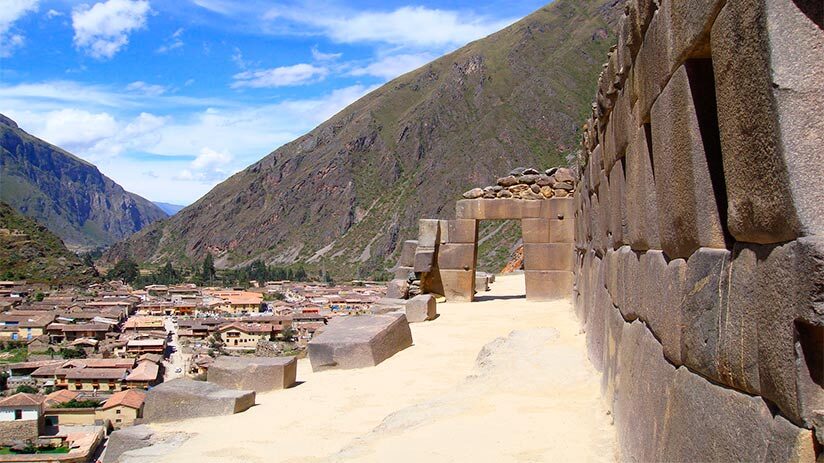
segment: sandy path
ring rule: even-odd
[[[415,345],[373,368],[312,374],[308,360],[299,361],[298,380],[305,382],[292,389],[258,395],[258,405],[246,412],[228,417],[198,419],[152,426],[159,431],[183,431],[197,434],[160,461],[209,463],[214,462],[424,461],[463,462],[614,461],[614,432],[600,400],[598,375],[585,358],[585,342],[568,302],[535,303],[519,298],[492,299],[488,297],[523,294],[523,276],[499,277],[483,301],[470,304],[452,303],[439,305],[439,319],[411,326]],[[480,364],[475,366],[480,352],[490,341]]]

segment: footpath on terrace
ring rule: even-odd
[[[312,372],[308,359],[299,360],[296,388],[257,395],[257,405],[241,414],[151,425],[157,432],[188,432],[192,436],[175,449],[155,448],[140,461],[195,462],[199,463],[236,461],[253,462],[400,461],[481,461],[512,462],[563,461],[615,461],[615,432],[600,396],[600,376],[586,358],[585,339],[568,301],[532,302],[525,300],[524,275],[501,276],[475,303],[445,303],[438,306],[439,316],[434,322],[411,324],[414,344],[373,368]]]

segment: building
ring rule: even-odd
[[[102,323],[74,324],[52,323],[45,329],[52,343],[57,344],[65,341],[70,342],[83,338],[94,339],[100,341],[104,340],[107,333],[113,330],[113,325]]]
[[[122,328],[123,332],[136,332],[159,331],[166,332],[165,323],[164,318],[159,316],[135,316],[128,319],[124,323]]]
[[[45,396],[36,394],[18,393],[0,401],[0,445],[9,445],[16,440],[36,440],[44,428],[43,413]]]
[[[146,389],[157,384],[161,381],[160,374],[160,367],[157,363],[147,360],[139,362],[137,366],[129,372],[125,379],[125,387],[131,389]]]
[[[238,315],[250,313],[260,313],[263,299],[262,294],[258,293],[242,291],[210,291],[210,295],[221,300],[214,308],[215,310],[233,315]]]
[[[54,321],[54,314],[50,313],[45,313],[36,315],[8,313],[0,315],[0,327],[4,328],[0,332],[0,338],[15,341],[28,341],[39,336],[44,335],[48,325]]]
[[[146,397],[146,393],[139,390],[131,389],[124,391],[115,393],[100,407],[96,411],[96,418],[103,421],[108,420],[114,428],[118,429],[124,427],[133,425],[135,420],[142,417],[143,405]]]
[[[122,390],[128,371],[126,368],[82,368],[80,369],[72,369],[65,374],[65,379],[69,390],[75,391],[94,392],[110,392]]]
[[[270,324],[259,324],[235,322],[220,327],[217,331],[225,348],[231,349],[254,350],[261,339],[272,340],[276,332],[282,331],[282,327],[277,327]]]
[[[144,338],[132,339],[128,341],[125,347],[125,356],[130,357],[138,357],[145,354],[158,354],[163,355],[167,346],[167,342],[166,338],[151,338]]]

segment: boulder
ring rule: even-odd
[[[518,184],[518,179],[514,176],[510,175],[510,176],[499,178],[497,181],[498,185],[502,187],[509,187]]]
[[[524,170],[523,175],[539,175],[540,173],[539,171],[533,168],[528,168]]]
[[[483,196],[484,194],[485,193],[483,189],[479,188],[475,188],[473,189],[468,191],[462,194],[463,198],[470,199],[475,199]]]
[[[134,461],[146,461],[145,457],[149,455],[156,456],[161,456],[178,447],[192,436],[183,432],[163,433],[158,433],[145,425],[138,425],[115,431],[109,436],[105,451],[100,460],[104,463],[124,463]],[[140,460],[141,456],[145,460]]]
[[[407,279],[392,279],[387,285],[387,292],[386,297],[394,299],[406,299],[409,289],[409,284]]]
[[[333,319],[321,334],[315,336],[309,344],[309,355],[313,371],[321,371],[331,369],[347,369],[362,368],[377,365],[398,352],[412,345],[412,337],[405,314],[390,313],[383,315],[350,316]]]
[[[416,323],[434,319],[437,314],[437,304],[434,296],[430,294],[422,294],[411,299],[406,303],[405,310],[408,323]]]
[[[533,184],[538,180],[539,176],[535,174],[525,174],[518,178],[520,184],[532,185]]]
[[[148,392],[144,404],[143,418],[146,423],[175,421],[199,417],[229,415],[245,411],[255,404],[255,392],[244,390],[230,390],[209,382],[191,380],[184,378],[179,378],[156,386]]]
[[[276,357],[272,358],[258,357],[239,357],[221,356],[216,359],[208,369],[207,380],[220,386],[232,389],[252,390],[258,393],[288,388],[294,385],[296,381],[297,361],[295,357]]]
[[[511,176],[519,177],[519,176],[523,175],[526,170],[526,168],[522,167],[518,167],[514,169],[508,174]]]

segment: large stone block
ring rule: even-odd
[[[721,153],[718,135],[712,64],[710,60],[692,60],[677,69],[652,108],[652,147],[660,239],[663,251],[671,258],[688,258],[698,247],[725,248],[725,239],[719,206],[726,207],[726,193],[724,188]],[[711,176],[711,169],[717,175]]]
[[[710,33],[712,25],[726,0],[680,0],[670,2],[668,7],[670,14],[670,33],[672,64],[676,67],[682,64],[689,59],[710,58]]]
[[[604,371],[604,366],[605,346],[607,338],[607,320],[613,310],[609,299],[609,295],[606,288],[597,282],[592,290],[594,293],[594,304],[587,318],[586,330],[586,339],[588,358],[597,371]],[[600,282],[604,278],[603,271],[602,267],[596,281]]]
[[[415,255],[418,244],[418,240],[408,240],[403,243],[402,247],[401,254],[398,264],[399,267],[414,267]]]
[[[674,68],[671,47],[669,6],[671,2],[667,1],[662,3],[662,8],[655,13],[650,23],[650,27],[638,53],[633,70],[634,76],[635,92],[638,99],[635,106],[639,124],[650,123],[650,111],[653,104],[670,77],[670,70]]]
[[[403,280],[408,280],[410,275],[410,274],[414,274],[414,267],[410,266],[409,267],[403,266],[398,266],[393,269],[393,273],[394,279]]]
[[[477,243],[477,220],[469,219],[460,219],[456,220],[441,220],[441,243]]]
[[[618,461],[652,462],[657,461],[690,461],[670,458],[660,450],[666,433],[666,428],[672,418],[669,408],[672,395],[672,382],[676,372],[674,367],[665,361],[661,347],[643,323],[636,321],[630,324],[624,324],[618,356],[618,378],[616,382],[616,398],[614,406],[614,418],[618,439]]]
[[[660,457],[653,460],[686,461],[764,461],[771,435],[772,415],[762,399],[717,386],[682,367],[676,371],[668,412],[669,422]]]
[[[620,350],[622,334],[626,323],[618,310],[610,304],[605,315],[605,337],[603,358],[604,358],[601,382],[601,389],[602,397],[607,408],[614,417],[614,402],[616,398],[616,389],[619,372],[619,362],[618,355]]]
[[[572,271],[574,267],[574,247],[571,243],[551,244],[547,243],[537,244],[530,244],[524,244],[524,266],[525,270],[545,270]]]
[[[626,199],[628,227],[628,236],[625,237],[633,249],[641,251],[651,249],[660,249],[660,242],[658,228],[658,216],[656,192],[656,186],[646,128],[642,126],[638,129],[633,137],[627,150],[626,163]]]
[[[408,279],[404,278],[405,279],[394,279],[387,283],[387,290],[386,297],[393,299],[406,299],[408,295],[409,287]]]
[[[660,342],[662,346],[664,355],[669,362],[677,366],[681,366],[681,309],[687,265],[685,259],[675,259],[668,263],[662,251],[658,250],[649,250],[639,258],[640,273],[638,277],[645,282],[641,288],[641,311],[644,320]]]
[[[320,335],[316,335],[310,342],[308,351],[313,371],[319,371],[331,369],[349,369],[375,366],[402,350],[412,345],[412,337],[405,314],[386,314],[384,315],[372,315],[341,317],[332,320]]]
[[[456,219],[484,219],[482,205],[487,200],[479,199],[465,199],[456,201]]]
[[[207,375],[207,381],[229,389],[252,390],[258,393],[288,388],[296,383],[297,361],[295,357],[279,357],[275,358],[259,357],[236,357],[222,356],[217,358],[209,368]]]
[[[648,283],[641,278],[640,261],[640,257],[639,253],[626,246],[618,250],[618,265],[620,266],[618,270],[623,276],[618,279],[619,288],[618,295],[619,309],[625,319],[631,321],[640,318],[644,319],[642,298]]]
[[[468,270],[455,270],[441,269],[440,274],[443,290],[443,294],[448,301],[457,301],[470,302],[474,299],[475,287],[475,273],[474,269]]]
[[[438,267],[443,270],[451,270],[458,269],[475,271],[476,246],[472,243],[447,243],[440,246],[438,254]]]
[[[682,341],[681,352],[684,365],[706,377],[719,382],[723,380],[719,370],[719,353],[720,331],[724,324],[724,317],[728,304],[731,255],[729,251],[716,249],[700,248],[687,261],[687,271],[682,310],[682,320],[683,326],[681,336]]]
[[[568,198],[557,198],[553,197],[553,198],[546,200],[540,202],[542,209],[542,217],[553,219],[564,219],[568,218],[570,219],[574,218],[575,209],[574,198],[566,197]]]
[[[816,460],[816,455],[813,432],[808,429],[801,428],[794,425],[780,415],[775,415],[772,422],[770,439],[768,445],[767,454],[764,461],[771,462],[812,462]]]
[[[405,311],[408,323],[413,323],[422,322],[436,318],[437,314],[437,303],[434,297],[430,294],[424,294],[411,298],[405,305]]]
[[[440,242],[440,221],[436,219],[419,219],[419,228],[417,244],[417,250],[430,250],[435,248]]]
[[[624,161],[619,159],[610,173],[609,181],[610,187],[610,224],[609,228],[612,233],[612,240],[613,248],[617,249],[627,243],[625,239],[628,235],[628,226],[625,185],[624,168],[623,169]]]
[[[824,410],[824,327],[824,237],[803,238],[781,245],[743,245],[736,248],[737,256],[733,270],[733,286],[730,298],[731,311],[742,313],[737,317],[751,323],[754,316],[757,324],[756,335],[748,323],[739,329],[731,325],[731,337],[743,348],[750,348],[755,337],[758,344],[758,376],[761,395],[776,404],[783,414],[797,425],[813,426],[813,410]],[[752,381],[752,360],[749,354],[740,365],[734,363],[730,366],[731,374]]]
[[[550,219],[542,218],[523,218],[521,221],[522,235],[524,243],[550,243],[551,232]]]
[[[818,234],[824,230],[824,167],[820,152],[824,139],[824,119],[820,116],[824,103],[824,61],[820,58],[824,45],[824,30],[798,6],[804,3],[790,0],[742,0],[726,3],[713,25],[711,39],[718,100],[720,131],[728,198],[728,222],[730,233],[739,241],[767,244],[791,240],[800,234]]]
[[[180,378],[159,384],[149,391],[144,402],[143,419],[146,423],[175,421],[199,417],[228,415],[243,412],[255,404],[255,392],[227,389],[212,383]]]
[[[574,240],[575,217],[569,216],[564,219],[549,219],[550,234],[550,238],[549,242],[554,243],[572,243]]]
[[[483,200],[482,207],[482,215],[480,219],[498,220],[509,219],[520,219],[522,216],[521,208],[523,203],[532,201],[528,201],[516,199],[496,199],[492,200]]]
[[[573,275],[571,271],[538,271],[526,270],[525,274],[526,296],[528,300],[542,301],[547,300],[566,299],[570,298],[572,293],[573,279]]]

